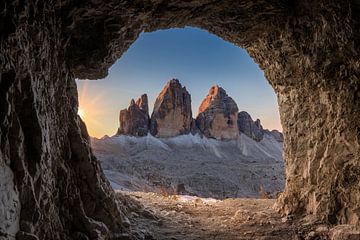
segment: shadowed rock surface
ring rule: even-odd
[[[322,221],[333,224],[360,224],[359,204],[360,200],[360,140],[360,100],[360,5],[358,0],[321,0],[281,1],[277,0],[241,1],[224,0],[220,1],[205,0],[137,1],[118,0],[100,1],[17,1],[3,0],[0,5],[0,162],[1,173],[7,176],[0,184],[7,194],[1,193],[0,210],[1,220],[6,218],[6,222],[1,222],[1,235],[11,239],[18,229],[18,239],[78,239],[107,237],[109,232],[125,231],[126,221],[123,216],[124,208],[117,204],[114,194],[90,148],[86,128],[77,115],[78,105],[75,78],[95,79],[105,77],[110,66],[123,54],[142,32],[175,27],[191,26],[205,29],[247,50],[261,68],[277,94],[284,135],[284,156],[286,163],[286,186],[284,192],[277,201],[278,210],[283,214],[312,215]]]
[[[233,99],[227,95],[225,90],[217,85],[211,87],[208,94],[202,102],[199,108],[199,113],[196,119],[196,123],[202,134],[203,134],[207,137],[218,139],[236,139],[239,134],[237,124],[237,117],[238,109],[237,105]]]
[[[283,133],[278,131],[279,130],[272,130],[270,131],[266,129],[265,131],[271,135],[279,142],[283,142],[284,140]]]
[[[173,79],[168,81],[166,85],[162,91],[157,98],[154,105],[154,109],[151,116],[151,124],[150,126],[151,134],[158,137],[171,137],[183,134],[188,134],[191,130],[192,115],[191,104],[191,97],[186,88],[181,85],[178,79]]]
[[[144,136],[148,134],[150,120],[148,110],[148,99],[146,94],[143,94],[136,102],[132,99],[129,107],[120,111],[119,122],[120,122],[120,126],[117,134],[120,134],[136,136]]]
[[[254,122],[251,117],[247,112],[243,111],[242,111],[238,113],[238,115],[237,122],[240,133],[243,133],[249,137],[257,141],[261,141],[263,138],[264,134],[263,127],[262,127],[259,119],[258,119]]]

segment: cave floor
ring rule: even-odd
[[[160,194],[139,192],[121,192],[118,195],[121,200],[127,202],[128,209],[131,214],[130,219],[134,233],[136,233],[140,239],[182,240],[203,239],[313,239],[328,239],[328,227],[324,225],[318,224],[308,219],[297,220],[290,217],[283,218],[272,209],[276,200],[270,199],[250,199],[244,198],[220,200],[183,196],[164,196]]]

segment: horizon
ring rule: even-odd
[[[76,80],[79,94],[79,113],[86,124],[89,134],[93,137],[100,138],[105,135],[113,136],[119,127],[119,111],[129,107],[131,99],[137,100],[143,93],[147,94],[149,102],[149,110],[150,116],[156,99],[168,81],[174,78],[178,79],[191,95],[193,119],[197,116],[199,106],[212,86],[218,85],[224,89],[231,98],[237,103],[239,110],[248,112],[254,120],[259,119],[265,129],[282,131],[279,115],[277,101],[274,91],[264,76],[263,72],[245,50],[201,29],[187,27],[182,29],[177,28],[147,33],[141,33],[138,39],[134,42],[123,56],[114,63],[105,79],[95,80]]]

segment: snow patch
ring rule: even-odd
[[[92,146],[95,154],[100,161],[105,173],[113,188],[134,191],[150,191],[157,192],[166,191],[173,192],[180,191],[181,194],[220,199],[231,197],[258,197],[260,186],[274,195],[283,189],[284,183],[284,167],[282,157],[282,145],[270,136],[265,135],[263,141],[257,142],[242,133],[237,140],[223,141],[189,134],[168,138],[158,138],[148,135],[144,137],[123,136],[116,136],[103,139],[92,139]]]

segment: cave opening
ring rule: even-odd
[[[199,28],[185,27],[142,33],[129,49],[112,67],[104,81],[77,80],[79,103],[78,114],[86,123],[95,156],[100,160],[105,174],[115,190],[146,192],[154,192],[164,195],[185,195],[216,199],[237,198],[275,198],[284,188],[284,166],[282,154],[283,138],[275,93],[265,78],[262,71],[245,50]]]
[[[359,0],[244,1],[180,0],[158,1],[5,1],[0,4],[0,49],[0,96],[1,100],[0,147],[0,239],[145,239],[141,222],[130,222],[126,220],[139,214],[152,216],[134,201],[128,202],[124,195],[114,193],[104,175],[98,160],[94,157],[86,127],[78,116],[79,112],[75,78],[86,79],[103,79],[115,61],[121,57],[141,33],[177,27],[192,26],[204,29],[238,46],[243,47],[260,66],[276,93],[285,137],[284,152],[286,175],[285,189],[276,201],[276,210],[257,215],[257,221],[245,211],[225,218],[221,223],[193,227],[196,222],[186,221],[186,226],[201,231],[196,239],[218,238],[223,239],[252,238],[315,239],[358,239],[360,217],[359,138],[360,86],[359,82],[360,18]],[[247,216],[253,229],[236,229],[243,224],[227,226],[225,220],[237,221],[241,216]],[[274,216],[275,225],[262,222],[265,216]],[[168,224],[159,218],[155,227]],[[190,239],[183,236],[176,236],[177,239]],[[282,221],[280,214],[287,217]],[[278,232],[278,226],[285,228]],[[213,217],[206,215],[210,222]],[[171,214],[166,217],[171,220]]]

